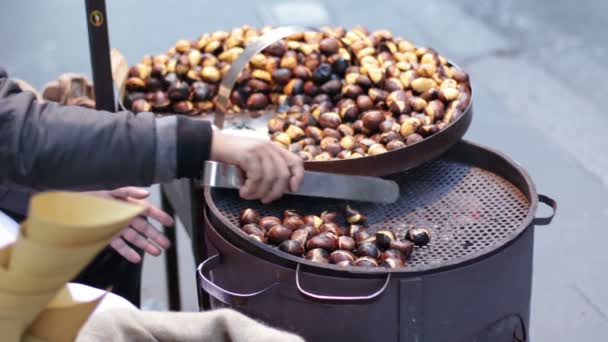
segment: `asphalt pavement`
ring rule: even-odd
[[[558,214],[550,226],[537,228],[535,240],[531,336],[533,341],[604,341],[608,339],[608,252],[606,248],[608,213],[608,118],[603,109],[608,88],[608,67],[603,63],[608,55],[608,35],[604,35],[608,3],[604,1],[449,0],[405,1],[328,1],[146,1],[122,0],[108,3],[111,45],[120,49],[131,63],[145,54],[162,52],[179,38],[197,36],[203,32],[247,24],[357,25],[363,24],[373,29],[386,28],[417,43],[431,46],[470,72],[474,89],[475,113],[472,126],[465,138],[494,147],[514,158],[528,170],[539,192],[555,198],[559,204]],[[63,72],[90,73],[84,2],[20,0],[0,4],[0,62],[12,75],[26,80],[39,88]],[[162,259],[147,258],[144,273],[144,304],[150,308],[166,309],[166,295],[164,291]],[[187,248],[187,236],[179,229],[183,303],[186,310],[196,310],[196,293],[194,289],[194,264]],[[548,212],[542,207],[539,216]]]

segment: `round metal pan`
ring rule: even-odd
[[[412,169],[439,157],[462,138],[468,129],[472,120],[473,112],[473,90],[471,89],[469,105],[463,112],[443,129],[417,143],[377,155],[353,159],[337,159],[326,161],[305,161],[305,170],[345,174],[373,176],[384,176]],[[267,121],[277,113],[270,111],[266,111],[253,113],[246,111],[235,113],[226,113],[230,103],[229,97],[239,75],[249,62],[251,57],[273,43],[292,34],[315,29],[293,26],[275,28],[247,46],[243,53],[234,61],[220,84],[215,106],[219,109],[213,116],[214,125],[227,133],[243,136],[268,138]],[[119,88],[121,105],[124,94],[124,77]],[[211,117],[200,117],[200,119],[211,120]],[[453,66],[460,69],[456,64],[449,62]]]

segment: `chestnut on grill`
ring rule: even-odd
[[[264,236],[265,234],[265,230],[255,223],[251,223],[244,225],[242,228],[243,232],[244,232],[249,235],[259,235]]]
[[[372,236],[370,233],[365,230],[358,230],[352,236],[356,243],[357,247],[363,243],[366,242],[370,242],[373,240],[369,240],[373,237],[374,239],[373,241],[375,242],[375,236]]]
[[[309,235],[307,236],[311,237],[317,235],[321,233],[318,227],[314,227],[313,225],[305,224],[298,229],[307,231]]]
[[[291,235],[291,240],[294,240],[299,242],[303,245],[305,245],[307,241],[310,236],[310,232],[308,230],[304,229],[296,229]]]
[[[430,233],[427,229],[421,228],[412,228],[407,231],[405,235],[405,239],[412,242],[417,246],[423,246],[429,243],[431,238]]]
[[[385,260],[384,260],[382,264],[382,266],[389,268],[400,268],[405,266],[405,262],[403,259],[399,258],[389,258]]]
[[[289,216],[284,218],[283,222],[283,226],[284,226],[292,230],[295,230],[301,227],[304,223],[300,217],[299,215],[297,216]]]
[[[267,231],[272,227],[278,225],[282,223],[280,219],[276,217],[272,216],[266,216],[259,219],[258,224],[261,228]]]
[[[267,237],[270,242],[274,244],[278,244],[286,240],[290,239],[292,232],[292,230],[284,226],[280,225],[276,225],[269,229],[267,233]]]
[[[352,237],[346,236],[340,236],[338,239],[338,248],[342,250],[346,250],[351,251],[355,249],[355,241]]]
[[[324,249],[320,248],[316,248],[310,250],[306,253],[305,258],[314,262],[329,263],[329,253]]]
[[[380,257],[380,251],[374,243],[368,242],[362,244],[357,248],[356,252],[357,256],[361,257],[365,256],[373,258],[378,260]]]
[[[319,228],[320,232],[330,232],[336,235],[336,236],[340,236],[344,235],[344,231],[338,224],[331,222],[330,222],[322,224]]]
[[[323,220],[318,216],[314,215],[307,215],[302,218],[304,224],[311,225],[316,228],[318,228],[323,224]]]
[[[284,211],[283,216],[284,219],[288,217],[297,216],[295,217],[300,217],[300,216],[295,210],[291,209],[288,209]]]
[[[337,213],[333,212],[324,211],[320,216],[323,221],[327,223],[328,222],[334,222],[337,216]]]
[[[256,235],[252,234],[249,235],[249,239],[250,238],[261,243],[266,244],[267,244],[267,239],[263,236]]]
[[[398,250],[394,249],[387,249],[386,251],[382,252],[381,256],[381,260],[383,261],[390,258],[405,259],[404,255]]]
[[[367,219],[367,217],[363,214],[357,210],[354,209],[348,205],[345,208],[345,215],[346,221],[350,224],[357,224],[364,223]]]
[[[359,257],[358,260],[357,258],[353,264],[354,266],[365,267],[378,267],[378,262],[374,258],[363,256],[365,257]]]
[[[376,238],[376,242],[379,248],[384,249],[389,248],[390,244],[390,242],[396,240],[396,237],[393,231],[389,230],[381,230],[377,231],[375,236]]]
[[[332,252],[329,257],[329,261],[334,264],[336,264],[342,261],[347,260],[351,262],[353,262],[356,260],[356,256],[352,253],[348,251],[344,250],[337,250],[333,252]]]
[[[252,223],[257,223],[259,219],[259,215],[256,210],[255,210],[251,208],[246,208],[241,211],[239,218],[239,222],[241,226]]]
[[[331,234],[322,233],[313,237],[308,240],[306,245],[307,249],[322,248],[330,252],[337,249],[337,239],[335,235]]]
[[[286,240],[282,242],[278,245],[279,250],[280,250],[289,254],[297,256],[301,256],[305,251],[304,246],[300,242],[292,240]]]
[[[354,238],[356,233],[360,231],[364,231],[365,229],[362,225],[358,225],[354,224],[349,226],[346,232],[346,235],[351,237]]]
[[[391,249],[399,251],[403,256],[405,258],[406,258],[411,254],[414,249],[415,244],[410,241],[404,240],[394,240],[390,242],[389,247]]]

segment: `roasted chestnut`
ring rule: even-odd
[[[252,223],[257,223],[259,219],[259,215],[256,210],[255,210],[251,208],[247,208],[242,210],[239,216],[239,222],[241,226]]]
[[[243,232],[244,232],[249,235],[253,234],[254,235],[259,235],[264,236],[265,234],[265,230],[255,223],[248,223],[250,224],[245,224],[242,228]]]
[[[350,225],[346,231],[346,235],[354,238],[356,233],[360,231],[365,231],[365,229],[362,225],[358,225],[354,224],[352,225]]]
[[[412,145],[423,140],[424,138],[420,135],[416,133],[407,136],[406,140],[406,144],[408,145]]]
[[[346,205],[345,210],[345,215],[346,221],[350,224],[359,224],[364,223],[367,219],[367,217],[363,214],[357,210],[353,209],[350,205]]]
[[[404,240],[394,240],[390,242],[389,247],[390,249],[399,251],[403,256],[405,258],[406,258],[411,254],[414,249],[414,245],[415,244],[410,241]]]
[[[180,81],[177,81],[168,87],[168,94],[169,98],[173,101],[179,101],[188,99],[190,95],[190,90],[188,84],[184,82]]]
[[[324,211],[320,216],[321,218],[325,223],[330,222],[334,222],[337,216],[337,213],[333,212]]]
[[[304,223],[302,219],[301,219],[299,215],[295,216],[289,216],[284,218],[283,222],[283,226],[284,226],[292,230],[295,230],[301,227]]]
[[[406,145],[403,141],[399,140],[394,140],[390,142],[386,145],[387,152],[388,151],[392,151],[402,147],[405,147]]]
[[[297,241],[293,240],[285,240],[279,244],[278,248],[282,251],[292,255],[298,256],[302,256],[302,255],[305,251],[303,244]]]
[[[365,242],[367,243],[363,243],[357,248],[356,252],[357,256],[361,257],[366,256],[371,257],[377,260],[380,259],[380,251],[377,246],[373,243],[369,242]]]
[[[286,219],[284,218],[295,216],[300,218],[300,215],[293,209],[288,209],[283,212],[283,219]]]
[[[331,263],[336,264],[342,261],[347,260],[351,262],[353,262],[357,259],[355,255],[352,253],[348,251],[344,250],[336,250],[330,254],[329,259]]]
[[[407,231],[405,235],[405,239],[412,242],[417,246],[423,246],[429,243],[431,239],[431,237],[430,233],[427,229],[421,228],[412,228]]]
[[[270,228],[267,233],[267,237],[270,242],[274,244],[278,244],[286,240],[290,239],[292,232],[292,230],[282,225],[277,225]]]
[[[394,249],[387,249],[386,251],[382,252],[381,256],[381,260],[383,261],[387,259],[392,258],[404,259],[404,255],[398,250]]]
[[[266,216],[259,219],[258,224],[261,228],[267,231],[272,227],[278,225],[282,223],[280,219],[276,217],[272,216]]]
[[[250,234],[249,237],[254,240],[260,242],[264,244],[267,244],[267,240],[264,236],[254,235]]]
[[[316,248],[310,250],[306,253],[305,258],[314,262],[329,263],[329,256],[330,254],[324,249],[320,248]]]
[[[338,239],[338,248],[342,250],[346,250],[351,251],[355,249],[355,241],[352,237],[348,236],[340,236]]]
[[[337,39],[332,37],[330,37],[322,40],[319,44],[319,48],[321,52],[327,55],[332,55],[338,52],[340,45]]]
[[[405,266],[405,261],[401,258],[387,258],[389,259],[385,259],[382,263],[382,266],[389,268],[400,268]]]
[[[321,63],[313,72],[312,75],[312,79],[315,83],[319,84],[323,84],[328,81],[329,81],[330,77],[331,77],[332,69],[330,65],[325,63]]]
[[[376,242],[378,247],[382,249],[386,249],[390,247],[390,242],[396,240],[396,237],[393,231],[389,230],[380,230],[376,232]]]
[[[359,257],[358,260],[357,258],[353,264],[354,266],[365,267],[378,267],[378,263],[376,259],[369,257],[363,256],[365,257]]]
[[[305,246],[306,242],[310,236],[310,231],[305,229],[298,229],[293,231],[290,238],[301,243]]]
[[[331,233],[325,234],[327,233],[322,233],[313,237],[308,240],[306,245],[307,249],[322,248],[330,252],[331,252],[337,249],[337,237]]]
[[[363,121],[363,125],[367,128],[373,131],[378,129],[381,122],[385,119],[381,112],[373,110],[371,111],[364,112],[360,119]]]
[[[311,225],[316,228],[318,228],[323,224],[323,220],[318,216],[314,215],[307,215],[302,218],[302,219],[305,225],[306,224]]]
[[[330,232],[334,233],[337,237],[344,235],[344,229],[342,228],[337,224],[333,222],[323,223],[319,228],[319,229],[321,233],[326,232]]]
[[[328,112],[321,114],[319,118],[319,124],[324,128],[331,128],[336,129],[342,122],[339,114],[334,112]]]

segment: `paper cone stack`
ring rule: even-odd
[[[49,192],[33,197],[27,221],[22,226],[21,233],[16,242],[0,250],[0,329],[3,341],[73,341],[81,326],[103,297],[83,301],[74,298],[65,284],[76,275],[106,246],[111,238],[134,218],[142,212],[143,208],[130,204],[81,194],[62,192]]]

